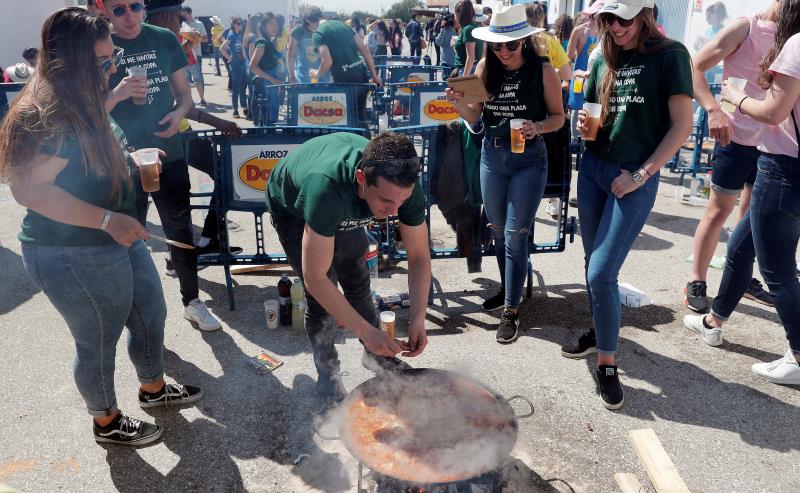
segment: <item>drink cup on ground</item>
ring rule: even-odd
[[[266,324],[268,329],[278,329],[279,308],[279,304],[278,300],[273,299],[269,299],[264,302],[264,308],[265,312]]]
[[[146,86],[148,85],[147,74],[148,76],[147,68],[142,66],[132,66],[127,68],[127,72],[129,76],[136,77],[144,77]],[[132,99],[134,104],[143,105],[147,103],[147,97],[134,97]]]
[[[592,141],[596,140],[597,135],[600,125],[602,110],[602,105],[598,103],[584,103],[583,108],[587,115],[584,125],[585,130],[581,130],[581,135],[584,141]]]
[[[147,148],[136,151],[136,158],[139,168],[143,191],[148,192],[155,192],[160,190],[160,182],[158,165],[159,153],[158,149],[154,148]]]
[[[748,79],[728,77],[727,81],[731,84],[741,90],[744,90]],[[738,108],[733,103],[725,101],[721,102],[721,109],[726,112],[733,113]]]
[[[391,311],[385,311],[380,313],[380,317],[381,327],[386,333],[389,338],[394,339],[396,331],[395,330],[395,313]]]
[[[524,153],[525,147],[525,139],[523,131],[524,119],[512,119],[510,122],[510,128],[511,150],[512,153]]]

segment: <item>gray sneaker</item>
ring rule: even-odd
[[[686,328],[700,335],[705,343],[711,346],[719,346],[723,343],[722,332],[720,328],[708,328],[704,323],[705,315],[686,315],[683,320],[683,323]]]

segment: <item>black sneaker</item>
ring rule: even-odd
[[[578,201],[576,197],[571,197],[568,201],[570,207],[577,208],[578,206]]]
[[[623,390],[619,378],[618,370],[617,366],[609,365],[599,365],[596,373],[598,392],[604,405],[607,409],[614,410],[621,408],[623,404],[624,400]]]
[[[93,425],[93,432],[96,442],[101,443],[110,443],[122,445],[136,446],[148,444],[156,441],[162,436],[163,431],[160,426],[129,417],[120,412],[114,420],[106,426],[99,426],[95,421]]]
[[[697,313],[705,314],[709,312],[709,302],[707,296],[707,286],[705,281],[698,281],[700,280],[688,282],[684,290],[685,296],[684,303],[689,309]]]
[[[234,110],[233,113],[233,118],[238,118],[236,119],[240,118],[240,114],[239,114],[238,110]]]
[[[500,291],[490,298],[486,299],[482,304],[482,308],[487,311],[495,311],[504,307],[505,303],[505,292],[503,288]]]
[[[568,343],[561,347],[561,352],[562,356],[576,359],[583,358],[597,351],[596,346],[596,339],[594,329],[590,329],[580,336],[577,341]]]
[[[347,396],[347,391],[342,382],[339,374],[336,373],[331,375],[319,375],[315,387],[316,394],[322,399],[336,403],[340,402]]]
[[[148,408],[162,406],[190,404],[200,400],[204,395],[203,391],[197,387],[172,383],[167,383],[161,390],[155,393],[149,393],[139,389],[139,400],[141,408]]]
[[[746,291],[743,296],[743,297],[757,302],[770,307],[774,307],[774,302],[770,293],[764,290],[762,283],[753,277],[750,282]]]
[[[204,247],[196,246],[196,250],[198,255],[219,254],[221,250],[219,241],[215,237]],[[236,255],[242,253],[243,249],[237,246],[229,246],[229,254]]]
[[[177,274],[174,268],[174,266],[171,260],[172,259],[166,258],[165,261],[165,274],[168,276],[173,277],[177,277]]]
[[[497,327],[496,339],[498,343],[505,344],[510,344],[517,340],[519,336],[518,315],[506,309],[501,316],[501,321]]]
[[[387,357],[375,355],[365,348],[364,349],[362,359],[362,365],[367,369],[377,374],[380,374],[386,372],[400,372],[412,368],[410,365],[396,357]]]

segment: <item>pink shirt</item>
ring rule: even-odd
[[[744,79],[748,81],[745,87],[746,94],[755,99],[764,100],[766,92],[758,84],[758,79],[760,75],[760,61],[774,43],[776,25],[772,22],[760,19],[761,13],[756,13],[747,18],[750,24],[749,32],[747,37],[734,53],[725,58],[724,63],[723,76],[725,80],[731,77]],[[750,117],[736,111],[725,114],[730,118],[732,129],[732,140],[741,145],[755,147],[761,143],[764,124],[758,122]]]
[[[764,152],[794,157],[798,157],[798,143],[794,123],[791,116],[778,125],[766,126],[759,149]],[[780,76],[785,76],[800,80],[800,32],[789,38],[770,68],[771,72]],[[800,123],[800,98],[794,104],[794,112],[796,117]]]

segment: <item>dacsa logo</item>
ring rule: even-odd
[[[450,121],[460,117],[453,105],[447,101],[443,96],[440,96],[435,99],[427,101],[424,105],[424,111],[425,115],[432,119],[442,121]]]
[[[287,150],[272,150],[268,151],[261,151],[259,156],[255,156],[242,163],[238,171],[240,181],[250,188],[257,191],[264,192],[266,188],[266,184],[271,172],[279,161],[290,152]]]
[[[408,83],[413,83],[428,82],[428,80],[419,74],[410,74],[407,78],[405,82]],[[400,87],[399,92],[406,95],[411,94],[411,87]]]
[[[346,115],[344,106],[340,103],[329,96],[313,96],[311,101],[302,105],[300,109],[301,118],[305,121],[312,124],[323,125],[335,124],[343,119]]]

